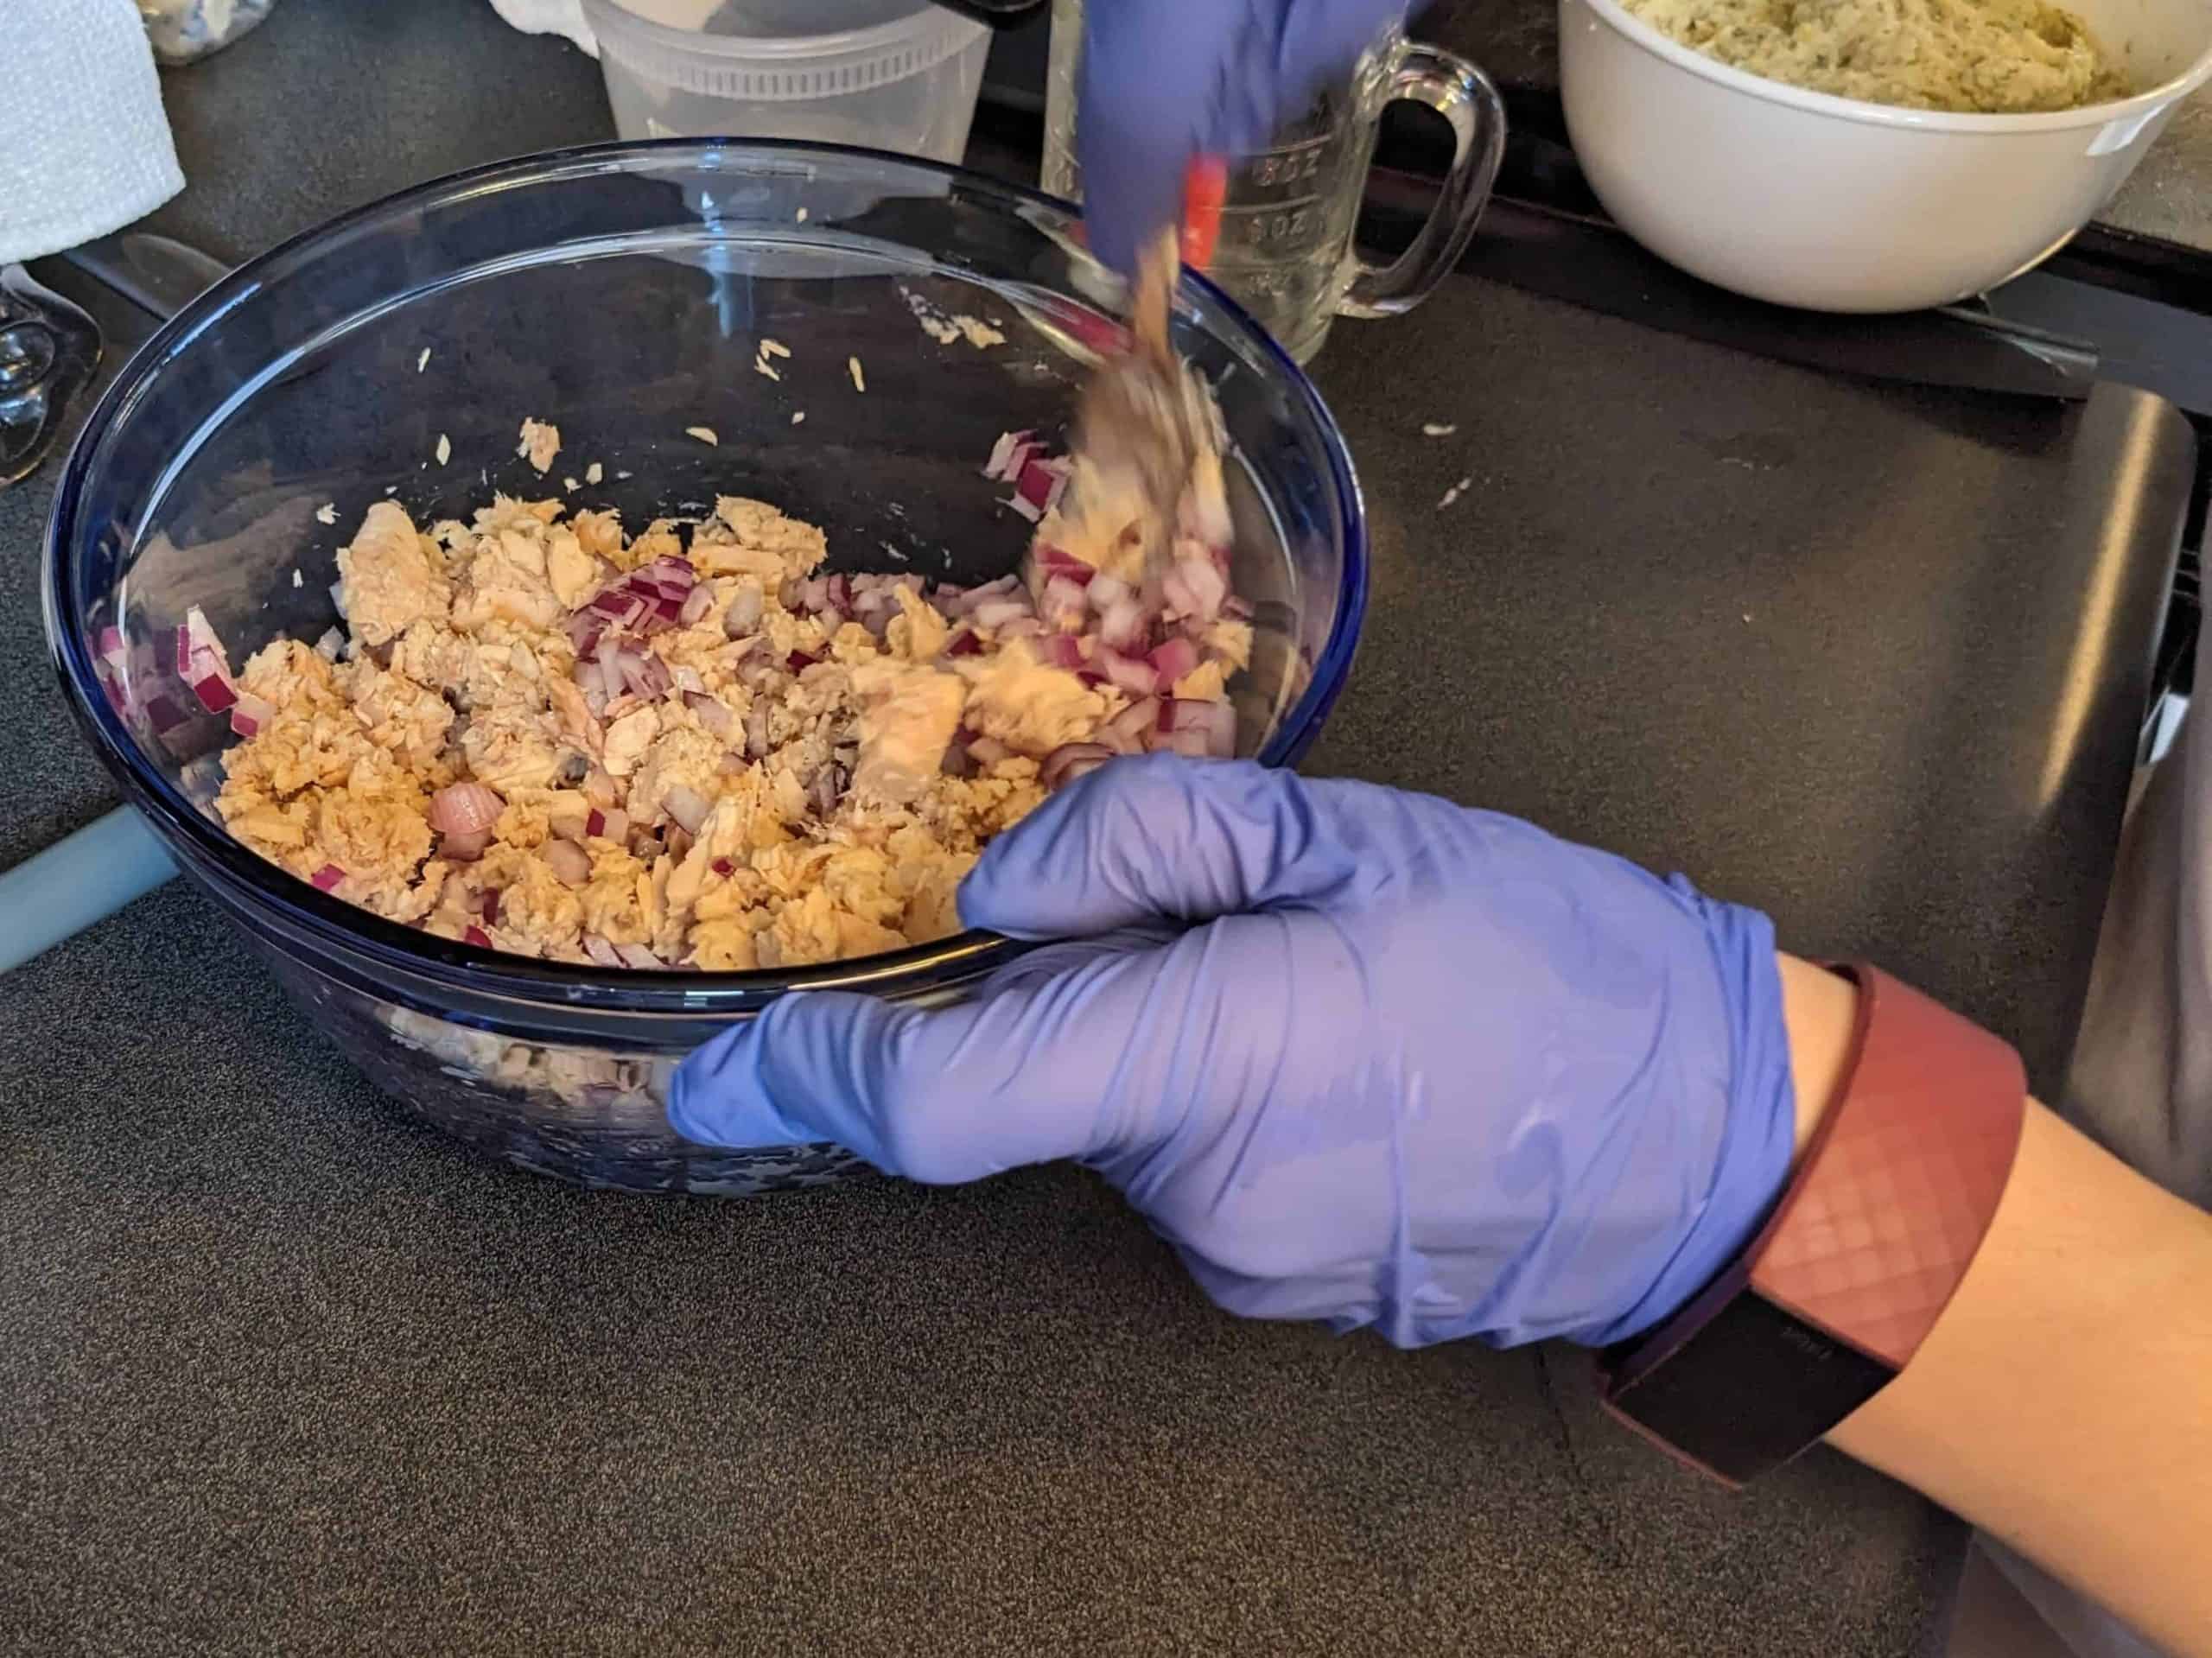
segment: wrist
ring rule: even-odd
[[[1790,1169],[1794,1170],[1843,1084],[1852,1051],[1857,1013],[1858,990],[1849,979],[1779,951],[1776,958],[1782,987],[1783,1017],[1788,1039],[1795,1114]]]

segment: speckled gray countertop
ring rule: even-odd
[[[740,1204],[587,1195],[487,1164],[408,1124],[304,1025],[199,897],[174,886],[10,977],[0,1065],[0,1654],[15,1655],[1201,1652],[1555,1655],[1910,1654],[1939,1630],[1960,1546],[1957,1527],[1906,1491],[1822,1452],[1738,1497],[1710,1490],[1603,1420],[1574,1352],[1425,1351],[1219,1315],[1109,1191],[1065,1167],[938,1192],[880,1182]],[[1359,454],[1374,532],[1374,602],[1358,666],[1313,765],[1519,810],[1768,906],[1806,949],[1866,947],[1996,1024],[2063,1040],[2092,940],[2126,771],[2133,664],[2147,655],[2156,606],[2122,580],[2101,635],[2076,623],[2063,511],[2021,469],[2078,435],[2075,416],[2030,416],[1834,383],[1459,276],[1414,316],[1341,334],[1318,372]],[[255,36],[167,84],[191,187],[157,222],[232,258],[401,184],[485,158],[605,132],[596,70],[563,45],[510,35],[476,0],[288,0]],[[0,862],[11,862],[112,800],[43,666],[35,575],[52,467],[0,499],[0,742],[17,805],[0,820]],[[2063,741],[2044,742],[2061,690],[2075,697]],[[1878,500],[1852,481],[1878,468],[1899,485]]]

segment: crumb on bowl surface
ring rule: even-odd
[[[2127,97],[2133,90],[2121,69],[2076,14],[2048,0],[1621,0],[1628,13],[1687,47],[1747,73],[1819,92],[1880,105],[1955,112],[2015,114],[2061,111]]]

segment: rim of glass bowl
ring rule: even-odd
[[[234,270],[160,327],[128,360],[90,415],[63,467],[46,531],[42,589],[50,651],[76,714],[128,799],[201,860],[315,941],[435,981],[565,1006],[690,1014],[752,1008],[785,991],[836,988],[899,997],[925,994],[970,981],[1009,962],[1028,946],[978,929],[883,955],[794,969],[717,973],[606,968],[536,959],[454,942],[392,922],[319,890],[247,850],[210,822],[164,777],[147,766],[96,683],[88,644],[77,626],[78,505],[99,443],[151,378],[245,293],[288,278],[327,244],[463,194],[689,156],[702,165],[717,155],[830,155],[950,179],[963,193],[993,200],[1010,211],[1055,210],[1073,222],[1080,214],[1071,204],[966,168],[850,146],[791,141],[676,138],[570,147],[486,164],[394,194],[311,227]],[[1185,273],[1246,346],[1273,368],[1323,438],[1345,554],[1334,626],[1302,693],[1255,757],[1262,765],[1284,765],[1300,755],[1335,699],[1350,666],[1364,609],[1367,561],[1360,489],[1338,426],[1303,372],[1247,313],[1205,277]]]

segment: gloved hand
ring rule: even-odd
[[[794,996],[695,1053],[677,1072],[670,1121],[690,1139],[736,1147],[835,1140],[881,1169],[928,1182],[960,1182],[1035,1160],[1075,1157],[1104,1173],[1172,1243],[1216,1300],[1243,1314],[1375,1325],[1400,1346],[1474,1335],[1502,1345],[1556,1335],[1601,1344],[1656,1323],[1738,1253],[1783,1183],[1791,1151],[1794,1096],[1772,931],[1766,918],[1510,818],[1378,787],[1163,756],[1116,760],[1061,793],[988,849],[959,895],[964,920],[1024,938],[1071,938],[1011,965],[969,1003],[927,1013],[842,994]]]
[[[1134,271],[1136,251],[1150,235],[1179,219],[1185,168],[1193,156],[1249,154],[1302,111],[1330,76],[1347,72],[1361,50],[1407,10],[1407,0],[1087,0],[1078,91],[1077,138],[1090,245],[1098,257],[1124,274]]]

